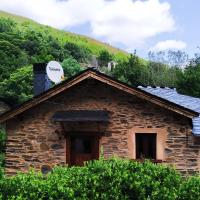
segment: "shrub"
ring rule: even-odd
[[[0,167],[0,181],[2,181],[4,177],[4,171],[2,167]]]
[[[75,75],[79,73],[83,70],[84,70],[76,60],[71,57],[64,59],[62,63],[63,71],[64,69],[64,74],[66,78],[70,78],[70,77]]]
[[[84,167],[57,167],[52,170],[52,172],[46,175],[32,171],[26,174],[19,174],[13,177],[7,177],[0,182],[0,196],[4,199],[22,199],[35,200],[57,199],[61,200],[68,199],[77,199],[81,200],[88,199],[107,199],[112,200],[131,199],[140,200],[147,199],[158,200],[177,199],[180,190],[181,178],[180,174],[173,169],[162,165],[156,165],[149,162],[141,163],[131,161],[123,159],[113,158],[108,160],[101,159],[97,161],[93,161],[86,163]]]
[[[98,58],[99,65],[102,67],[102,66],[106,66],[109,64],[107,63],[113,60],[113,55],[108,52],[107,50],[104,50],[100,52]]]
[[[81,47],[74,43],[70,42],[66,42],[64,46],[64,48],[68,53],[70,55],[79,62],[86,62],[90,56],[91,53],[89,49],[88,49],[83,46],[81,46]]]
[[[200,176],[199,176],[195,175],[197,176],[192,176],[185,180],[182,184],[180,190],[180,195],[179,199],[182,200],[195,200],[200,199]]]
[[[46,185],[45,180],[42,174],[40,173],[36,173],[33,171],[28,172],[30,173],[24,174],[19,174],[13,177],[9,178],[5,178],[0,188],[1,188],[1,193],[3,197],[3,199],[35,199],[33,200],[40,199],[45,199],[47,196],[45,190]]]
[[[33,80],[32,66],[26,66],[19,68],[12,73],[11,73],[9,78],[4,80],[5,81],[0,82],[0,96],[1,96],[9,102],[12,102],[14,105],[22,103],[25,101],[26,101],[32,97],[33,92],[33,88],[32,84]]]
[[[101,199],[118,200],[132,199],[137,200],[144,200],[148,199],[155,200],[197,200],[200,196],[200,177],[198,176],[189,177],[188,179],[183,179],[179,173],[175,169],[162,165],[156,165],[149,162],[140,163],[118,158],[114,158],[107,160],[102,159],[95,161],[87,162],[84,167],[55,167],[49,174],[43,175],[39,172],[30,171],[26,174],[21,173],[12,177],[6,177],[3,175],[3,171],[0,170],[0,199],[35,200],[55,200],[53,199],[63,200],[67,199],[71,200],[75,199],[80,200],[92,199],[93,200]]]

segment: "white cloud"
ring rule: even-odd
[[[90,12],[91,7],[90,9],[89,5],[92,4],[92,7],[96,10],[99,6],[98,4],[94,4],[93,1],[87,0],[70,0],[66,1],[48,0],[9,0],[11,1],[5,0],[0,0],[0,9],[3,10],[20,15],[28,17],[40,23],[62,29],[68,26],[72,26],[84,23],[90,20],[92,17],[94,13]],[[100,2],[102,1],[96,0]]]
[[[122,0],[116,0],[115,3],[108,3],[101,11],[97,13],[92,23],[93,34],[99,36],[104,36],[108,41],[115,42],[123,42],[123,44],[130,48],[131,47],[138,46],[144,43],[146,39],[148,39],[160,33],[172,31],[175,29],[175,23],[170,13],[170,5],[167,3],[161,3],[157,0],[142,1]]]
[[[102,38],[107,42],[112,44],[116,43],[120,43],[129,49],[138,47],[143,44],[148,39],[162,33],[175,30],[175,22],[170,11],[170,4],[166,2],[161,3],[159,0],[148,0],[144,1],[140,0],[135,1],[131,0],[90,0],[14,0],[0,0],[0,9],[3,10],[20,15],[26,16],[39,22],[45,24],[61,29],[86,23],[90,24],[93,36]]]
[[[149,50],[154,51],[163,51],[171,49],[176,50],[181,50],[186,48],[187,46],[187,44],[185,42],[176,40],[164,40],[166,41],[161,41],[156,44],[156,45]]]

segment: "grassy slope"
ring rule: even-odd
[[[21,23],[26,21],[30,21],[35,22],[30,19],[20,16],[5,12],[0,10],[0,17],[10,18],[16,20],[16,21]]]
[[[12,14],[2,11],[0,11],[0,17],[10,18],[21,24],[22,23],[29,23],[34,28],[40,29],[43,32],[47,31],[57,38],[63,43],[67,41],[73,42],[80,46],[84,46],[88,48],[92,51],[93,54],[98,55],[100,51],[105,49],[112,53],[116,55],[116,57],[123,58],[127,57],[127,55],[128,53],[124,51],[117,48],[115,48],[111,46],[110,45],[91,38],[81,35],[69,32],[56,29],[48,26],[42,25],[30,19],[16,15]]]

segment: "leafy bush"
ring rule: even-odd
[[[83,46],[81,47],[74,43],[70,42],[66,42],[64,46],[64,48],[68,53],[70,55],[75,59],[80,62],[86,62],[90,56],[91,52],[91,51]]]
[[[12,20],[8,18],[1,18],[0,21],[0,32],[9,32],[13,30],[15,27],[16,29],[16,23]]]
[[[0,182],[3,180],[4,177],[4,171],[3,168],[0,166]],[[0,183],[1,184],[1,183]],[[0,199],[1,199],[1,198]]]
[[[9,102],[15,106],[31,98],[32,94],[32,72],[29,68],[25,69],[26,67],[31,65],[34,63],[48,62],[51,60],[62,61],[71,57],[77,61],[77,62],[87,64],[92,54],[97,56],[102,49],[106,49],[110,52],[120,53],[126,58],[126,54],[109,46],[86,37],[62,31],[57,30],[47,26],[40,25],[32,21],[26,21],[29,19],[22,19],[23,23],[17,21],[16,16],[10,17],[15,19],[14,20],[5,18],[0,16],[0,78],[1,82],[0,91],[0,96],[6,98]],[[24,75],[27,82],[24,89],[24,84],[19,84],[19,83]],[[76,69],[73,71],[77,71],[77,67]],[[29,75],[27,73],[29,69]]]
[[[75,75],[82,71],[84,68],[80,66],[80,65],[76,60],[71,57],[68,58],[63,60],[62,65],[64,72],[64,74],[66,78],[70,78],[70,77]]]
[[[83,167],[57,167],[52,170],[52,172],[46,175],[32,171],[26,174],[19,174],[13,177],[7,177],[0,181],[0,196],[4,199],[27,199],[31,200],[40,199],[40,200],[47,199],[77,199],[81,200],[88,199],[107,199],[112,200],[130,199],[141,200],[145,199],[160,200],[168,200],[178,199],[182,177],[174,169],[160,165],[156,165],[149,162],[141,163],[115,158],[107,160],[101,159],[98,161],[92,161],[88,163]]]
[[[133,86],[144,85],[148,85],[148,70],[149,70],[147,65],[141,62],[139,57],[131,54],[128,60],[122,61],[123,62],[118,62],[118,64],[113,71],[113,77],[117,79],[125,82]]]
[[[178,91],[184,94],[188,95],[197,96],[195,97],[200,97],[200,63],[192,63],[192,64],[186,67],[184,71],[184,73],[180,73],[177,81],[177,85]]]
[[[200,176],[192,176],[185,180],[181,186],[180,191],[180,195],[179,199],[182,200],[195,200],[200,199]]]
[[[4,166],[5,156],[5,154],[4,153],[0,153],[0,168]]]
[[[1,96],[13,105],[19,104],[31,98],[33,93],[33,85],[32,87],[33,77],[32,66],[25,66],[16,70],[11,74],[9,78],[4,80],[5,81],[0,82],[0,96]]]
[[[108,52],[109,51],[104,50],[100,52],[98,58],[99,65],[102,67],[102,66],[106,66],[109,64],[107,63],[113,60],[113,55]]]

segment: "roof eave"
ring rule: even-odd
[[[24,103],[18,107],[14,109],[7,112],[0,116],[0,123],[3,123],[8,120],[25,111],[54,96],[65,90],[70,88],[80,82],[84,80],[89,78],[93,78],[118,89],[130,94],[135,95],[136,95],[141,98],[163,107],[167,109],[175,112],[181,115],[183,115],[191,119],[199,115],[199,113],[183,107],[171,102],[158,97],[140,89],[131,86],[120,81],[114,79],[108,76],[93,69],[88,69],[84,71],[75,76],[74,76],[58,85],[43,93]]]

